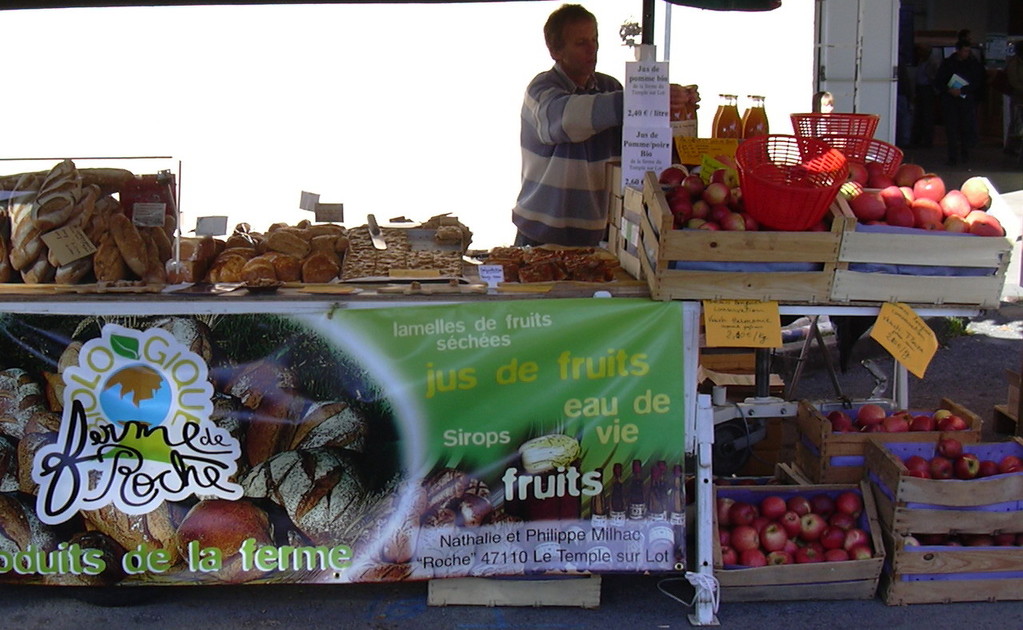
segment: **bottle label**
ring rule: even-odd
[[[685,525],[685,514],[683,513],[673,511],[670,515],[670,523],[673,525]]]
[[[658,521],[667,521],[667,511],[660,511],[658,512],[648,512],[648,516],[651,520]]]
[[[591,518],[591,522],[592,526],[597,527],[604,527],[608,524],[608,519],[606,515],[594,514]]]
[[[620,527],[624,525],[627,519],[626,513],[624,512],[610,511],[610,522],[612,526]]]
[[[642,503],[633,503],[628,505],[628,518],[631,520],[642,520],[646,515],[646,505]]]
[[[697,137],[697,120],[675,120],[670,123],[673,137],[679,136],[686,137]]]

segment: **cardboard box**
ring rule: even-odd
[[[960,533],[987,534],[1007,532],[1023,532],[1023,472],[1002,474],[973,480],[950,479],[946,480],[926,479],[910,476],[902,460],[912,455],[920,455],[928,459],[935,455],[936,443],[890,443],[872,442],[867,445],[866,458],[869,479],[881,521],[886,528],[902,535]],[[1009,453],[1023,458],[1023,437],[1006,442],[964,444],[964,452],[976,454],[981,460],[999,461]]]
[[[757,504],[766,496],[777,495],[787,499],[792,496],[811,496],[821,493],[834,497],[845,491],[854,490],[862,494],[864,507],[859,526],[868,533],[874,553],[871,559],[744,568],[724,566],[722,562],[716,510],[714,516],[714,554],[715,576],[721,585],[721,598],[722,602],[805,600],[868,599],[875,598],[884,559],[884,548],[875,505],[868,487],[865,483],[855,484],[795,486],[715,486],[715,497],[726,497]]]
[[[865,449],[867,444],[874,440],[882,442],[915,442],[935,444],[942,432],[864,433],[835,433],[825,414],[834,409],[844,407],[840,402],[821,402],[813,403],[801,400],[797,412],[797,425],[796,462],[801,470],[816,483],[854,483],[863,478]],[[943,397],[933,409],[920,413],[931,413],[934,409],[945,408],[962,417],[969,426],[969,430],[956,432],[956,437],[964,443],[975,443],[981,440],[982,419],[978,415],[949,399]],[[894,410],[894,402],[884,399],[870,399],[856,402],[850,411],[855,418],[855,410],[867,402],[879,404],[890,411]]]

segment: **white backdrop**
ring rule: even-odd
[[[297,208],[301,190],[319,193],[323,202],[344,202],[347,225],[361,225],[370,211],[383,219],[403,215],[418,221],[446,211],[456,215],[475,232],[474,249],[509,244],[515,233],[509,217],[519,186],[519,111],[525,86],[534,75],[552,64],[543,43],[542,24],[559,2],[500,2],[475,4],[337,5],[104,8],[2,11],[7,91],[0,109],[6,122],[0,157],[170,156],[174,159],[118,163],[140,174],[182,165],[182,227],[193,229],[197,215],[229,215],[229,227],[246,220],[259,230],[276,221],[294,222],[310,216]],[[781,9],[766,13],[727,13],[671,7],[671,81],[699,84],[703,98],[700,133],[707,136],[719,93],[753,94],[765,94],[773,132],[790,133],[789,112],[808,110],[812,92],[813,0],[785,0]],[[582,3],[597,15],[602,30],[599,70],[620,78],[634,55],[617,34],[623,21],[641,21],[641,0],[590,0]],[[48,168],[52,162],[0,162],[0,174]],[[662,59],[666,5],[658,1],[655,29]],[[77,159],[80,167],[99,164]]]

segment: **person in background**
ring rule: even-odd
[[[956,42],[955,51],[942,62],[935,77],[935,86],[939,90],[941,107],[946,133],[948,149],[948,166],[955,166],[959,160],[968,161],[970,151],[977,141],[977,104],[979,95],[984,94],[986,75],[983,65],[973,53],[969,40],[960,40]]]
[[[1005,68],[1006,78],[1010,91],[1010,125],[1006,148],[1006,152],[1013,153],[1020,151],[1023,140],[1021,136],[1023,132],[1023,39],[1014,43],[1014,54],[1007,59]]]
[[[919,43],[915,48],[916,64],[914,72],[915,89],[913,110],[913,132],[910,137],[912,146],[928,148],[932,146],[937,106],[937,94],[935,90],[934,79],[941,61],[940,55],[935,54],[931,47]]]
[[[595,71],[598,47],[598,31],[596,17],[580,4],[566,4],[555,10],[544,25],[545,44],[555,64],[551,69],[537,75],[527,87],[521,114],[522,186],[511,218],[517,229],[516,246],[551,244],[570,246],[598,246],[606,234],[609,184],[606,180],[606,164],[621,156],[624,93],[621,83],[613,77]],[[673,83],[670,89],[670,107],[676,109],[695,96]]]
[[[834,99],[832,94],[827,91],[820,91],[814,94],[811,111],[815,113],[824,113],[829,114],[833,112],[834,108]]]

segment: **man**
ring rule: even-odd
[[[941,96],[941,107],[948,145],[948,165],[953,166],[957,164],[960,157],[966,162],[969,158],[969,151],[977,142],[977,100],[984,93],[986,76],[984,68],[979,59],[973,55],[969,40],[957,40],[955,51],[943,61],[935,77],[935,87]]]
[[[544,27],[545,42],[555,64],[551,69],[536,76],[527,88],[521,114],[522,186],[513,214],[513,222],[518,228],[515,246],[554,244],[570,246],[597,246],[603,238],[607,222],[608,188],[605,172],[606,163],[620,157],[623,116],[623,87],[616,78],[595,71],[598,47],[598,30],[595,16],[579,4],[567,4],[552,12]],[[672,103],[686,98],[681,86],[672,85]]]

